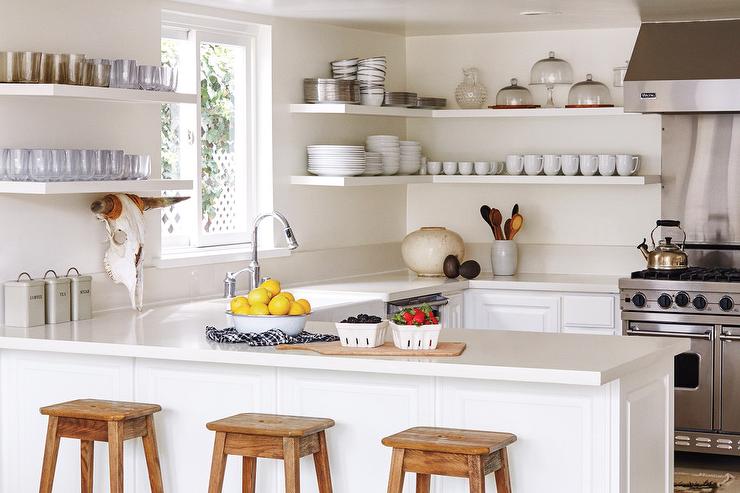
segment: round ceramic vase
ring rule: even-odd
[[[445,258],[449,255],[455,255],[461,262],[464,258],[464,243],[460,235],[453,231],[442,227],[423,227],[407,235],[402,242],[402,257],[407,267],[421,277],[443,277],[443,265]]]

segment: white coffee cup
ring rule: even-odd
[[[568,176],[574,176],[578,173],[579,169],[579,156],[571,154],[564,154],[560,156],[561,158],[561,167],[564,174]]]
[[[501,161],[493,161],[495,162],[491,162],[491,169],[490,174],[494,175],[498,175],[502,173],[503,172],[505,167],[505,163]]]
[[[598,159],[596,155],[590,154],[583,154],[579,156],[580,166],[580,171],[583,176],[591,176],[595,175],[598,170]]]
[[[542,172],[543,168],[543,160],[542,155],[528,154],[524,156],[524,169],[526,174],[534,176],[538,175]]]
[[[491,162],[487,161],[476,161],[474,164],[474,170],[476,175],[488,175],[491,170]]]
[[[458,163],[456,162],[450,161],[447,161],[443,162],[443,171],[445,175],[455,175],[457,172],[458,167]]]
[[[506,155],[506,162],[505,167],[508,175],[519,175],[523,172],[524,168],[523,161],[523,156],[519,155]]]
[[[559,155],[549,154],[543,156],[543,165],[544,173],[550,176],[554,176],[559,174],[561,169],[561,159]]]
[[[474,166],[473,162],[461,161],[462,162],[458,162],[458,169],[460,174],[463,175],[471,175],[473,171],[474,167]]]
[[[601,176],[610,176],[614,175],[616,168],[616,159],[614,155],[606,154],[600,154],[598,157],[598,171]]]
[[[629,176],[634,174],[638,171],[639,167],[639,156],[633,155],[624,154],[616,155],[616,167],[617,173],[621,176]]]
[[[441,174],[442,170],[442,163],[440,162],[434,161],[431,161],[427,162],[427,172],[431,175],[437,175]]]

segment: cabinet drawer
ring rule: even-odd
[[[601,296],[585,295],[564,295],[562,299],[562,323],[563,327],[592,327],[613,329],[615,325],[615,314],[616,304],[615,297],[610,295]]]

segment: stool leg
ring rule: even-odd
[[[428,474],[416,473],[416,493],[430,493],[431,480],[431,476]]]
[[[392,454],[388,487],[387,492],[390,493],[402,493],[404,481],[404,477],[403,462],[405,450],[403,449],[398,449],[394,448]]]
[[[286,493],[300,493],[300,439],[296,438],[289,438],[287,437],[283,439],[283,456],[285,476],[285,489]]]
[[[109,458],[110,480],[110,493],[124,493],[123,462],[123,423],[120,421],[112,421],[108,423],[108,440]]]
[[[485,475],[483,461],[483,456],[478,456],[472,455],[468,457],[469,481],[469,489],[470,493],[485,493]],[[504,493],[502,492],[497,490],[497,493]]]
[[[256,473],[257,461],[256,457],[251,457],[243,456],[242,473],[242,493],[255,493],[256,489]]]
[[[224,476],[226,464],[225,444],[226,434],[225,432],[216,432],[213,453],[209,485],[208,493],[221,493],[223,488]]]
[[[319,446],[319,451],[313,454],[318,484],[319,493],[332,493],[332,486],[329,461],[325,431],[318,432]]]
[[[142,437],[144,451],[147,467],[151,491],[151,493],[164,493],[162,481],[160,461],[159,460],[158,449],[154,424],[153,415],[146,416],[146,435]]]
[[[60,439],[57,433],[58,417],[50,416],[48,422],[42,470],[39,489],[39,493],[51,493],[52,491]]]
[[[497,493],[511,493],[511,486],[509,469],[507,449],[503,448],[500,452],[501,456],[501,468],[494,472],[497,490]]]
[[[93,493],[94,454],[94,441],[90,440],[80,440],[81,462],[81,493]]]

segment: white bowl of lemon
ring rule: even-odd
[[[311,305],[306,299],[300,299],[296,300],[290,292],[282,291],[279,281],[273,279],[269,279],[256,288],[250,291],[247,296],[235,296],[230,302],[230,309],[226,312],[237,331],[243,333],[261,333],[274,329],[278,329],[289,335],[295,336],[302,332],[305,326],[308,315],[311,311]]]

